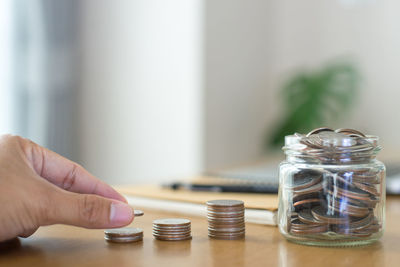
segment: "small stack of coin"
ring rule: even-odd
[[[116,243],[124,243],[135,242],[143,240],[143,230],[139,228],[117,228],[115,229],[109,229],[104,231],[105,235],[105,240]]]
[[[105,235],[105,240],[116,243],[123,243],[134,242],[143,240],[143,230],[139,228],[116,228],[114,229],[108,229],[104,231]],[[144,212],[140,210],[135,209],[134,212],[134,216],[136,217],[143,216]]]
[[[153,234],[154,238],[158,240],[169,241],[177,241],[188,240],[192,238],[191,233],[191,221],[187,219],[175,218],[169,218],[165,219],[158,219],[153,221]]]
[[[240,239],[244,238],[245,234],[245,217],[244,202],[239,200],[211,200],[206,203],[207,205],[208,232],[208,236],[212,238],[223,239]]]

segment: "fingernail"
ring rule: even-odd
[[[110,208],[110,220],[111,224],[115,226],[126,225],[130,223],[132,221],[133,217],[133,211],[131,207],[127,204],[120,202],[112,202]]]

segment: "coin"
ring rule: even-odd
[[[158,219],[153,221],[153,225],[162,226],[183,226],[190,225],[191,221],[187,219],[175,218],[168,218],[164,219]]]
[[[364,134],[356,130],[352,129],[339,128],[341,129],[336,129],[335,132],[357,137],[367,137]]]
[[[322,179],[322,176],[319,172],[319,174],[316,178],[315,175],[301,173],[299,176],[299,174],[295,174],[293,180],[293,184],[289,188],[294,191],[298,191],[303,189],[308,188],[316,184],[320,183]]]
[[[366,192],[357,188],[353,188],[347,187],[349,188],[344,188],[336,187],[335,189],[335,193],[338,195],[354,199],[362,200],[366,200],[370,199],[370,195]]]
[[[245,217],[244,215],[239,215],[236,217],[223,217],[213,216],[207,215],[207,217],[208,221],[223,222],[234,222],[243,221]]]
[[[174,228],[172,227],[163,227],[153,226],[153,230],[168,231],[174,232],[172,231],[179,232],[190,231],[191,229],[191,227],[183,227],[185,228],[179,227]]]
[[[215,239],[226,240],[237,240],[245,238],[245,233],[238,235],[230,235],[225,236],[210,234],[209,232],[208,236]]]
[[[328,229],[328,224],[308,224],[303,222],[298,219],[294,219],[291,223],[289,228],[291,233],[300,235],[307,234],[319,234],[327,232],[329,228]]]
[[[178,237],[166,237],[156,236],[154,237],[156,240],[165,241],[182,241],[191,240],[192,238],[192,236]]]
[[[244,228],[243,227],[231,228],[220,228],[208,227],[208,231],[214,233],[218,234],[219,233],[230,233],[243,232],[244,230]]]
[[[120,243],[124,243],[140,241],[143,239],[143,230],[139,228],[118,228],[114,229],[108,229],[104,231],[105,235],[105,240],[111,242]]]
[[[243,206],[244,204],[244,202],[240,200],[228,200],[225,199],[221,200],[215,200],[207,201],[206,204],[209,207],[224,207],[222,208],[228,207],[232,207]]]
[[[298,219],[303,223],[307,224],[322,225],[326,225],[326,222],[321,221],[316,219],[313,215],[310,209],[303,209],[305,210],[301,210],[298,214]]]
[[[318,128],[311,131],[306,135],[308,137],[314,134],[317,134],[324,131],[334,131],[333,129],[326,127],[320,127],[322,128]]]
[[[369,185],[364,183],[354,182],[353,184],[360,189],[371,194],[375,196],[380,196],[380,194],[377,189],[376,189],[374,185]]]
[[[293,197],[298,197],[302,195],[314,193],[322,191],[323,187],[322,183],[318,183],[318,184],[313,185],[307,188],[305,188],[298,190],[293,191]]]
[[[312,198],[310,199],[306,199],[294,202],[293,205],[296,208],[308,208],[314,205],[322,203],[321,202],[321,200],[317,198]]]
[[[320,221],[332,224],[344,224],[348,222],[349,221],[349,217],[348,216],[344,216],[340,214],[329,214],[328,211],[321,206],[317,206],[312,209],[311,212],[314,218]]]
[[[186,230],[182,231],[178,231],[164,230],[153,229],[153,233],[162,234],[179,235],[181,235],[189,233],[189,234],[191,233],[191,229]]]
[[[217,212],[208,210],[207,213],[208,215],[212,216],[225,217],[229,217],[244,216],[244,211],[243,209],[239,211],[229,212]]]
[[[340,201],[332,201],[328,203],[328,207],[339,213],[340,213],[348,215],[355,217],[364,217],[370,213],[370,209],[368,207],[362,206],[352,205],[351,203]]]
[[[174,234],[169,233],[165,233],[157,232],[153,231],[153,235],[154,237],[169,238],[185,238],[189,236],[191,236],[191,233],[190,232],[186,233]]]
[[[364,218],[360,219],[357,221],[349,220],[349,222],[348,224],[340,225],[334,225],[332,228],[333,231],[339,233],[344,233],[358,231],[363,231],[367,229],[372,225],[374,221],[372,218],[372,214],[370,214]]]
[[[137,217],[145,215],[143,214],[145,213],[141,210],[136,210],[135,208],[134,212],[134,216]]]

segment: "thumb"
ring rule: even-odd
[[[66,224],[88,228],[106,228],[121,227],[130,224],[134,218],[133,209],[127,204],[120,201],[89,194],[80,194],[68,192],[60,192],[53,203],[48,215],[49,220],[49,224],[53,224],[57,223]]]

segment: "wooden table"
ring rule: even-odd
[[[327,248],[303,246],[287,242],[280,234],[276,227],[247,224],[246,240],[235,241],[215,240],[207,238],[207,223],[205,218],[192,217],[192,226],[193,240],[176,242],[157,241],[152,238],[151,233],[152,221],[157,218],[176,216],[176,214],[157,212],[145,210],[145,215],[135,219],[133,226],[143,228],[145,236],[143,242],[127,244],[111,244],[104,241],[102,230],[90,230],[60,225],[40,228],[38,232],[28,239],[22,239],[10,248],[2,248],[0,252],[0,266],[175,266],[252,266],[387,266],[394,267],[400,265],[400,197],[390,197],[387,202],[387,220],[386,231],[383,238],[378,242],[369,246],[349,248]]]

